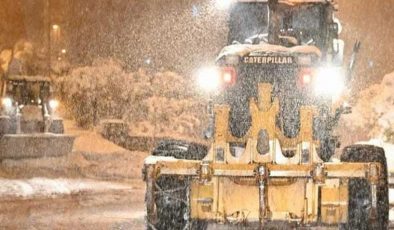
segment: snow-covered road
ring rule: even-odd
[[[33,198],[62,196],[76,194],[87,192],[92,192],[96,193],[110,191],[120,191],[124,190],[126,191],[131,189],[131,186],[125,184],[100,181],[84,179],[70,179],[60,178],[56,179],[42,178],[33,178],[24,180],[0,179],[0,189],[1,199],[8,198],[25,198],[29,199]]]
[[[0,229],[112,229],[144,229],[144,191],[143,184],[139,181],[135,181],[128,183],[118,183],[92,180],[72,179],[62,179],[32,178],[34,179],[21,180],[0,179]]]

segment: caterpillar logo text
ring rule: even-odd
[[[246,56],[248,57],[244,57],[243,62],[246,64],[292,64],[293,62],[293,58],[291,57],[275,56],[277,57],[271,56]]]

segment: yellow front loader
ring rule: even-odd
[[[199,83],[209,90],[212,99],[209,125],[205,136],[211,139],[209,146],[171,140],[161,142],[146,160],[144,166],[144,176],[146,186],[147,229],[314,229],[387,229],[389,208],[386,158],[383,148],[367,145],[353,145],[346,147],[336,160],[333,156],[340,145],[339,137],[334,135],[334,129],[342,115],[351,112],[349,107],[336,101],[346,87],[355,62],[353,55],[347,72],[343,67],[343,53],[344,43],[338,37],[341,26],[334,14],[338,6],[331,0],[241,0],[229,9],[229,36],[233,41],[219,53],[215,67],[202,68],[197,75]],[[359,50],[359,43],[354,46],[354,55]]]

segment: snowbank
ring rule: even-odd
[[[355,106],[354,105],[352,114],[343,116],[342,121],[345,127],[344,129],[347,134],[354,133],[365,134],[362,138],[363,140],[376,139],[381,139],[394,144],[394,72],[385,76],[380,84],[373,85],[360,93],[358,100]]]
[[[130,131],[132,135],[155,136],[172,136],[176,134],[193,138],[199,138],[202,132],[205,106],[204,101],[200,100],[195,94],[191,84],[182,76],[173,72],[164,72],[152,73],[142,70],[135,72],[127,72],[123,69],[122,64],[112,59],[95,61],[92,66],[76,68],[66,77],[59,82],[59,88],[69,113],[77,122],[80,127],[91,127],[97,125],[101,119],[122,119],[132,125]]]
[[[267,53],[278,52],[290,54],[296,53],[301,54],[314,54],[319,57],[321,57],[321,52],[316,46],[312,46],[306,45],[292,47],[290,48],[282,46],[263,43],[255,45],[247,44],[237,44],[231,45],[224,47],[218,56],[217,61],[225,56],[230,56],[234,55],[242,57],[252,52],[258,52]]]
[[[106,153],[112,153],[126,151],[126,150],[122,148],[103,138],[100,134],[94,132],[90,132],[88,131],[86,132],[85,132],[75,140],[74,147],[76,151],[86,152],[90,152],[99,154]]]
[[[67,195],[85,192],[102,192],[110,190],[120,190],[131,189],[129,185],[118,183],[97,181],[93,180],[83,179],[65,179],[61,178],[57,179],[39,178],[33,178],[26,180],[22,180],[0,179],[0,189],[1,199],[19,197],[24,198],[43,197],[47,198],[48,197]]]
[[[0,165],[0,176],[8,178],[20,178],[43,177],[53,178],[62,177],[78,178],[79,177],[95,179],[116,180],[132,180],[136,179],[140,180],[141,176],[141,170],[144,159],[150,153],[144,152],[128,151],[103,138],[102,136],[93,130],[86,130],[76,127],[74,122],[66,120],[64,122],[67,133],[77,136],[74,145],[73,151],[65,156],[61,157],[30,158],[18,160],[3,160]]]

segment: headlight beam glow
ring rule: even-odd
[[[55,108],[56,110],[59,105],[59,101],[55,100],[56,99],[51,99],[49,102],[49,107],[54,110]]]
[[[7,108],[8,108],[12,107],[12,103],[13,105],[12,100],[12,99],[8,97],[2,98],[2,102],[1,100],[3,106]]]
[[[214,0],[215,2],[215,7],[220,10],[226,10],[230,7],[234,0]]]
[[[329,96],[335,99],[341,96],[342,93],[345,88],[344,80],[345,81],[343,70],[341,68],[331,67],[326,67],[328,68],[323,68],[319,69],[314,80],[314,90],[316,95],[321,96]]]
[[[212,92],[219,89],[220,83],[220,71],[218,68],[214,67],[207,67],[199,70],[197,74],[197,81],[199,86],[204,90],[210,92]]]

